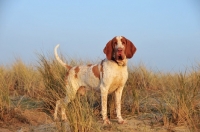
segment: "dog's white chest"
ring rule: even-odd
[[[116,70],[115,74],[114,72],[110,72],[111,75],[112,73],[112,79],[107,79],[112,82],[109,82],[110,85],[108,91],[109,94],[113,92],[117,89],[124,86],[127,80],[128,76],[127,68],[123,67],[125,68],[120,68],[116,69]]]

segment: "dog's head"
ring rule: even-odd
[[[136,48],[133,43],[129,40],[122,36],[118,36],[116,37],[115,37],[107,43],[103,51],[105,52],[103,53],[105,53],[108,60],[113,60],[117,62],[119,66],[120,65],[125,65],[126,63],[126,59],[128,59],[132,58],[132,57],[136,51]]]

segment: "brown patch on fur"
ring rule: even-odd
[[[95,76],[96,77],[100,79],[100,72],[98,68],[98,65],[95,65],[92,69],[93,72]]]
[[[69,70],[67,73],[66,71],[65,81],[65,85],[68,85],[67,79],[69,75]]]
[[[80,70],[78,66],[74,69],[75,71],[75,78],[77,78],[77,75]]]
[[[81,86],[81,88],[80,86],[77,92],[77,93],[81,95],[85,95],[86,91],[86,88],[83,86]]]
[[[67,73],[66,71],[66,76],[65,77],[67,78],[69,74],[69,70],[70,71],[72,67],[67,65],[66,66],[68,69]]]
[[[86,65],[89,67],[93,65],[91,64]]]
[[[67,66],[66,64],[66,67],[69,71],[72,67],[68,65]]]

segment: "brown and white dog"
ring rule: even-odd
[[[126,82],[128,78],[127,63],[127,59],[131,59],[136,51],[136,48],[133,43],[129,40],[122,36],[117,36],[108,42],[103,50],[106,55],[106,59],[102,60],[100,63],[92,65],[84,65],[72,67],[63,62],[59,57],[57,53],[57,49],[59,45],[56,46],[54,50],[55,56],[59,63],[69,70],[66,76],[66,89],[67,93],[65,98],[57,101],[55,109],[54,118],[56,121],[57,117],[57,113],[59,106],[61,109],[61,116],[62,120],[66,120],[67,118],[65,113],[65,109],[63,103],[67,104],[75,98],[76,93],[83,95],[85,94],[85,89],[89,89],[92,88],[96,90],[101,92],[101,99],[102,115],[104,124],[111,124],[107,116],[107,98],[109,94],[114,92],[115,94],[116,112],[118,120],[118,123],[123,124],[124,121],[121,115],[121,98],[123,89]]]

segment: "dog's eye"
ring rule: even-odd
[[[123,40],[122,42],[123,46],[125,43]]]
[[[115,45],[117,45],[117,42],[114,42]]]

